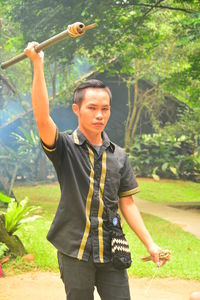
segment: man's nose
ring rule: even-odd
[[[101,111],[98,111],[96,115],[97,120],[98,119],[102,119],[103,117],[103,115]]]

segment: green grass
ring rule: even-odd
[[[157,182],[152,179],[138,178],[137,180],[141,191],[138,195],[138,197],[147,200],[157,202],[196,202],[200,201],[200,183],[196,183],[188,181],[172,180],[161,180]],[[15,194],[18,199],[22,199],[25,195],[29,198],[31,203],[33,202],[37,205],[41,205],[48,213],[55,210],[57,204],[60,197],[60,190],[58,184],[50,184],[48,185],[39,185],[34,187],[30,186],[17,186],[14,190]]]
[[[16,187],[14,191],[19,200],[28,195],[31,205],[40,205],[41,209],[39,213],[43,217],[27,225],[24,229],[20,229],[17,233],[23,242],[28,253],[35,253],[35,260],[32,262],[24,262],[23,258],[18,258],[4,265],[5,272],[12,272],[17,273],[32,270],[47,270],[58,271],[56,253],[56,249],[45,239],[57,207],[60,195],[59,189],[58,185],[43,185],[34,187]],[[153,237],[156,243],[164,249],[170,249],[172,253],[171,261],[159,270],[157,277],[171,277],[187,279],[193,279],[200,280],[199,240],[191,234],[185,232],[179,227],[166,221],[154,216],[144,214],[143,216],[146,226]],[[152,277],[155,271],[155,264],[151,262],[143,263],[140,258],[148,254],[144,246],[125,223],[124,227],[131,249],[133,260],[132,266],[129,270],[129,274],[136,277]],[[179,189],[175,187],[175,191]]]
[[[189,233],[184,232],[181,228],[162,219],[151,215],[142,214],[145,223],[155,242],[163,249],[167,249],[171,251],[171,260],[168,262],[161,268],[156,276],[159,277],[171,277],[187,279],[191,279],[200,280],[200,266],[199,253],[200,241],[196,237]],[[149,255],[146,249],[132,231],[129,228],[125,223],[124,228],[131,250],[133,261],[131,268],[129,270],[129,274],[138,277],[152,277],[155,271],[156,267],[153,262],[142,262],[141,257]]]
[[[137,197],[147,200],[155,202],[166,202],[164,203],[171,202],[200,202],[200,183],[196,183],[188,181],[170,180],[162,180],[158,181],[158,182],[151,179],[143,179],[138,178],[138,183],[141,190]]]
[[[50,219],[52,219],[58,205],[60,197],[60,189],[58,184],[57,183],[55,184],[51,184],[32,186],[16,186],[14,189],[14,193],[17,199],[21,200],[26,196],[27,196],[29,200],[29,204],[32,205],[40,206],[42,209],[41,215],[46,217]]]
[[[23,258],[19,257],[13,260],[4,265],[5,271],[13,273],[19,273],[27,271],[38,270],[58,271],[58,267],[56,255],[57,251],[51,244],[47,241],[46,236],[51,223],[46,217],[42,217],[42,218],[35,221],[27,225],[22,229],[18,230],[16,233],[19,237],[23,243],[28,254],[29,253],[34,253],[35,258],[33,262],[25,262]]]

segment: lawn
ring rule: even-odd
[[[170,202],[200,202],[200,183],[190,182],[192,181],[170,180],[166,180],[154,181],[153,179],[143,178],[138,178],[137,180],[140,188],[140,192],[137,197],[150,201],[167,203]],[[45,207],[45,203],[49,202],[46,208],[49,212],[50,199],[52,199],[52,209],[55,205],[55,200],[59,200],[60,192],[58,184],[49,184],[47,193],[47,185],[39,185],[32,188],[32,186],[19,186],[15,187],[14,191],[17,198],[23,198],[26,194],[30,200],[30,201],[34,201],[35,204],[41,204]],[[49,194],[51,196],[49,199]]]
[[[37,269],[42,270],[48,270],[57,271],[58,269],[55,248],[46,240],[46,236],[57,207],[59,199],[59,188],[57,184],[52,184],[48,185],[40,185],[33,187],[25,186],[27,187],[17,186],[14,191],[18,199],[21,199],[28,195],[31,205],[40,205],[41,208],[38,213],[43,217],[32,223],[28,224],[25,228],[18,231],[17,233],[23,242],[28,252],[36,254],[34,262],[24,262],[23,258],[19,258],[10,262],[5,265],[5,272],[20,272]],[[159,270],[157,277],[174,277],[188,279],[195,279],[200,280],[199,240],[191,234],[185,232],[179,227],[161,219],[153,216],[144,214],[143,217],[147,227],[154,239],[163,249],[170,249],[172,253],[171,261]],[[151,262],[143,263],[140,258],[148,254],[142,243],[138,239],[130,230],[125,223],[124,227],[126,235],[130,245],[133,259],[133,264],[129,270],[129,274],[138,277],[152,277],[155,270],[155,265]],[[173,186],[176,192],[179,188],[179,183],[177,187]],[[144,183],[139,179],[140,186]],[[170,182],[170,185],[174,183]]]
[[[165,249],[169,249],[171,252],[171,260],[164,266],[159,270],[157,277],[172,277],[188,279],[195,279],[200,280],[200,276],[199,245],[199,241],[196,237],[191,234],[185,232],[181,228],[162,219],[151,215],[142,214],[145,223],[154,240],[161,248]],[[148,255],[148,253],[143,245],[135,235],[131,231],[125,223],[125,231],[131,248],[131,252],[133,256],[133,264],[129,270],[129,274],[134,276],[141,277],[153,276],[156,267],[153,262],[141,262],[140,257]]]
[[[137,197],[147,200],[155,202],[165,202],[163,203],[172,202],[200,202],[200,183],[190,182],[191,181],[171,180],[165,180],[155,181],[151,179],[138,178],[137,180],[140,188],[140,192]]]

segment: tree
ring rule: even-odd
[[[197,106],[199,102],[199,85],[198,64],[199,52],[198,48],[199,40],[199,4],[198,0],[187,1],[163,0],[142,2],[138,0],[101,1],[97,2],[92,0],[75,2],[76,1],[45,1],[39,0],[32,2],[13,0],[10,6],[9,15],[20,27],[25,43],[31,40],[41,41],[57,33],[66,29],[66,19],[68,24],[80,20],[86,24],[96,22],[99,27],[79,39],[69,39],[46,51],[47,63],[52,75],[47,78],[48,83],[52,81],[52,96],[61,95],[72,87],[75,79],[70,73],[76,57],[86,57],[93,66],[102,72],[106,71],[119,76],[124,80],[129,88],[133,87],[135,92],[128,101],[129,112],[127,122],[125,143],[128,148],[128,142],[132,143],[136,131],[137,123],[144,108],[149,111],[149,116],[154,120],[159,112],[159,103],[163,104],[164,94],[168,93],[191,106]],[[143,94],[139,88],[142,82],[148,82]]]

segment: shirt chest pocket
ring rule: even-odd
[[[121,175],[120,172],[120,168],[117,166],[113,165],[112,167],[107,169],[106,176],[106,187],[105,191],[107,196],[112,199],[116,199],[116,198],[118,195],[118,191],[119,191]]]

